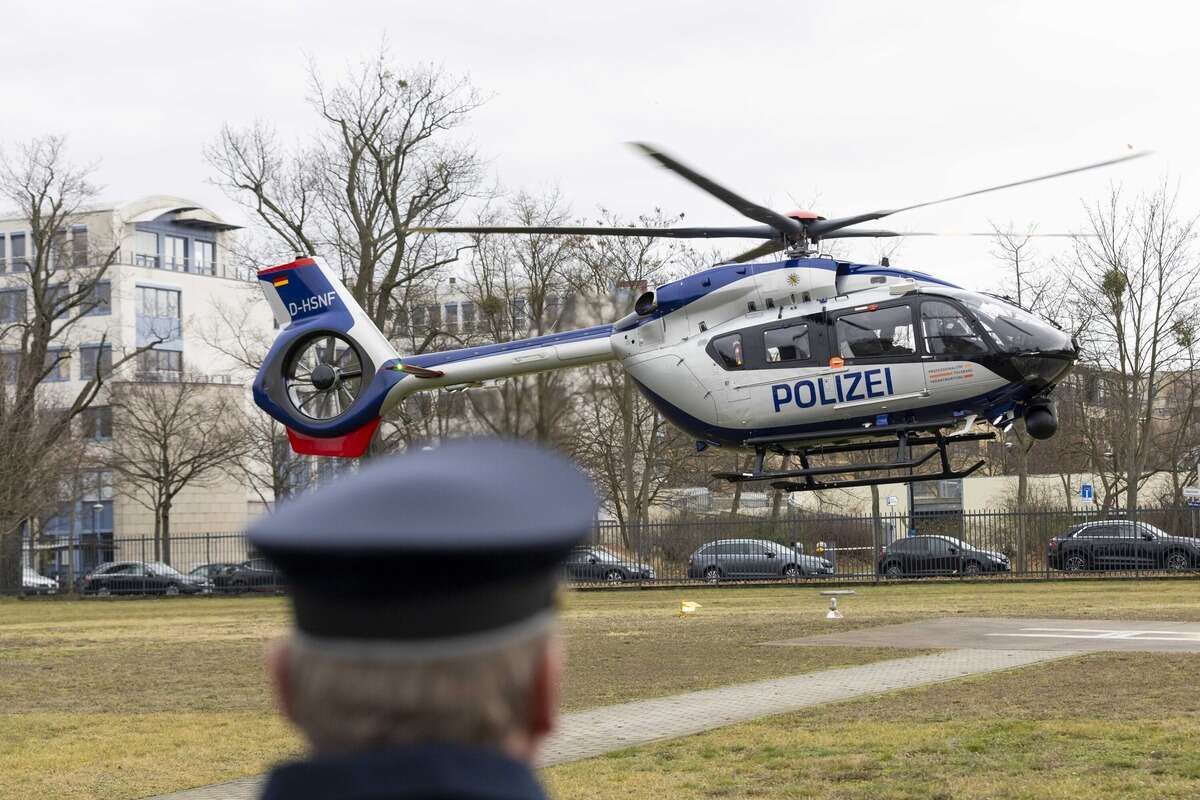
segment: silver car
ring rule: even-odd
[[[826,559],[800,553],[791,547],[767,540],[749,539],[724,539],[705,544],[694,552],[688,561],[688,577],[713,582],[722,580],[784,578],[794,579],[806,576],[825,576],[834,574],[833,563]]]
[[[23,567],[22,581],[23,587],[23,593],[27,595],[40,594],[53,594],[57,593],[59,586],[58,582],[50,578],[40,575],[36,571],[29,567]]]

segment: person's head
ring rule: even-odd
[[[376,750],[426,742],[489,746],[528,761],[555,721],[562,657],[555,631],[555,601],[562,560],[590,533],[597,503],[589,481],[567,460],[538,448],[495,440],[450,443],[430,452],[377,461],[319,491],[290,501],[250,530],[250,540],[283,571],[292,597],[295,631],[271,651],[268,661],[280,706],[320,753]]]
[[[426,741],[449,742],[498,748],[522,760],[531,761],[539,741],[553,729],[557,712],[562,660],[560,642],[551,629],[482,652],[428,659],[387,658],[321,647],[296,634],[276,644],[267,659],[279,706],[318,752],[358,751],[390,748]]]

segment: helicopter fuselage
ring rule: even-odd
[[[284,329],[254,385],[256,402],[287,426],[294,446],[302,452],[345,455],[363,447],[380,418],[413,392],[474,386],[518,375],[617,360],[662,415],[705,446],[761,448],[786,444],[790,437],[807,441],[869,438],[882,428],[933,429],[959,418],[1006,422],[1034,407],[1049,409],[1048,391],[1069,372],[1077,353],[1067,334],[1004,300],[964,290],[919,272],[819,258],[797,258],[774,262],[723,265],[660,286],[638,298],[634,312],[615,323],[491,345],[399,357],[328,269],[312,258],[260,273],[260,280]],[[302,408],[316,377],[306,377],[296,354],[329,340],[327,361],[352,350],[362,367],[362,390],[335,408],[319,399]],[[335,398],[345,388],[339,376],[334,387],[314,387]],[[351,373],[334,363],[334,374]]]

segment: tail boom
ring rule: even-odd
[[[611,342],[614,327],[606,325],[488,345],[401,357],[334,273],[313,257],[259,271],[258,280],[281,329],[253,383],[254,401],[271,416],[285,425],[292,449],[299,454],[352,457],[363,455],[382,418],[408,395],[427,390],[472,385],[515,376],[603,362],[616,357]]]

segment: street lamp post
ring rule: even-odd
[[[97,551],[100,549],[100,539],[99,516],[104,507],[100,501],[96,501],[92,506],[93,518],[92,532],[95,538]],[[97,558],[99,557],[97,552]]]

